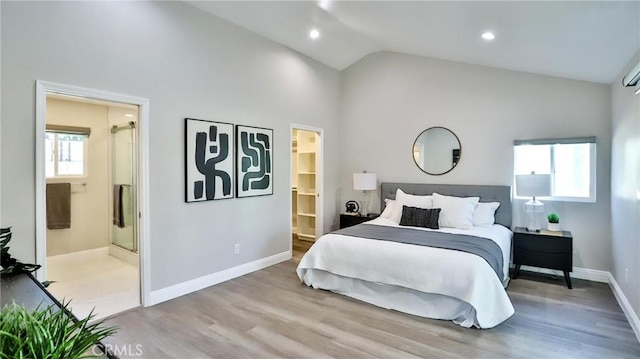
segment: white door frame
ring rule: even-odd
[[[316,190],[317,194],[316,199],[316,226],[315,231],[316,235],[316,239],[324,233],[324,147],[324,129],[306,125],[291,123],[289,133],[289,148],[290,160],[289,177],[290,181],[289,192],[289,202],[290,206],[289,215],[289,228],[290,232],[289,241],[290,253],[293,253],[292,243],[291,239],[293,234],[292,231],[292,202],[293,198],[291,189],[293,185],[292,181],[293,159],[292,135],[294,129],[308,131],[318,133],[319,139],[317,143],[316,162]]]
[[[144,307],[150,304],[150,287],[151,279],[150,274],[149,205],[148,159],[149,153],[149,100],[144,98],[56,83],[37,80],[36,85],[35,157],[35,199],[36,211],[35,215],[36,245],[36,263],[42,266],[36,273],[36,277],[41,281],[46,280],[46,210],[45,187],[46,183],[45,172],[45,151],[46,113],[46,100],[47,92],[135,105],[139,106],[138,123],[138,192],[138,232],[139,246],[138,250],[141,290],[141,303]]]

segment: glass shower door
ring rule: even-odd
[[[111,233],[111,243],[132,252],[137,253],[137,232],[135,216],[137,212],[136,193],[136,185],[135,160],[136,156],[135,151],[135,122],[112,127],[111,132],[111,183],[113,215],[113,223]]]

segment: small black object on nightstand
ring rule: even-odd
[[[359,203],[353,200],[350,200],[345,203],[345,211],[348,213],[354,214],[359,212],[360,208]]]
[[[535,232],[528,231],[524,227],[516,227],[514,231],[513,244],[514,242],[513,261],[515,268],[512,277],[513,280],[518,276],[521,265],[526,265],[563,271],[566,283],[569,289],[572,289],[571,280],[569,274],[572,270],[572,260],[573,254],[572,239],[572,235],[570,231],[552,232],[547,231]]]
[[[360,215],[340,214],[340,229],[356,225],[377,218],[380,214],[370,214],[367,216]]]

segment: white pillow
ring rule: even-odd
[[[433,193],[433,208],[441,208],[439,220],[439,227],[447,227],[463,229],[469,229],[473,228],[473,216],[475,208],[479,201],[479,197],[457,197],[441,195],[437,193]]]
[[[385,199],[385,207],[383,211],[380,216],[380,217],[388,219],[391,218],[394,209],[397,201],[389,199]]]
[[[399,224],[402,216],[402,207],[405,206],[421,208],[425,209],[429,209],[433,208],[433,203],[432,196],[428,195],[415,195],[407,194],[398,188],[396,192],[395,205],[392,213],[389,219],[393,220],[394,222]]]
[[[487,203],[479,202],[476,207],[473,216],[473,226],[482,226],[493,225],[495,222],[495,213],[497,209],[500,205],[500,202],[489,202]]]

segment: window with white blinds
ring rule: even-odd
[[[47,130],[45,137],[45,174],[47,178],[85,177],[87,174],[87,168],[88,134],[73,132],[51,131]]]
[[[538,174],[551,174],[552,195],[546,199],[563,201],[586,202],[596,202],[596,137],[581,137],[579,138],[545,139],[527,140],[514,140],[514,175],[527,174],[534,172]]]

